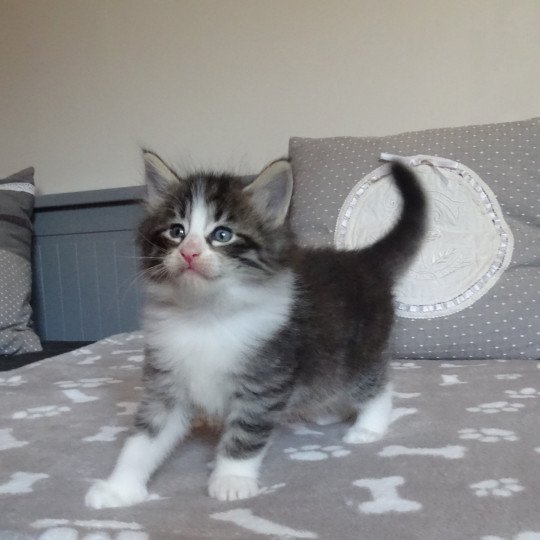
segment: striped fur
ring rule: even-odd
[[[135,424],[137,441],[123,453],[107,485],[89,494],[90,506],[108,505],[112,491],[118,497],[113,500],[131,504],[134,498],[114,480],[120,477],[125,484],[128,458],[133,461],[139,445],[146,454],[137,458],[159,464],[170,449],[172,416],[189,419],[200,410],[223,418],[225,426],[209,488],[210,494],[219,499],[243,498],[256,494],[258,467],[276,424],[294,413],[303,416],[321,413],[369,410],[369,418],[360,414],[346,436],[346,442],[368,442],[382,436],[388,422],[390,400],[384,351],[393,321],[392,288],[395,279],[414,255],[423,235],[426,210],[424,196],[412,173],[399,164],[392,167],[397,186],[406,200],[400,222],[387,236],[363,251],[338,252],[331,249],[307,250],[296,247],[286,219],[292,188],[289,164],[285,160],[271,165],[250,185],[232,175],[199,173],[183,178],[152,153],[145,153],[149,189],[148,215],[138,230],[143,269],[147,279],[147,304],[144,317],[147,345],[144,379],[145,393]],[[213,239],[217,227],[225,227],[234,233],[231,241],[220,243]],[[189,266],[181,252],[187,244],[195,255]],[[138,484],[145,483],[133,469],[128,485]],[[171,237],[173,224],[182,231],[182,238]]]

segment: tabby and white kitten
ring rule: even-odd
[[[138,232],[147,282],[147,303],[144,315],[146,354],[144,369],[144,396],[136,417],[134,433],[128,438],[109,479],[93,484],[86,497],[86,505],[95,508],[128,506],[146,500],[148,479],[189,429],[193,416],[200,411],[224,418],[224,428],[209,485],[209,495],[220,500],[237,500],[257,495],[259,467],[275,426],[291,412],[324,416],[351,406],[358,415],[343,439],[346,443],[367,443],[381,438],[387,429],[391,407],[391,389],[382,355],[393,321],[392,285],[417,251],[423,235],[426,210],[425,197],[412,172],[395,162],[391,170],[404,202],[400,218],[389,233],[370,247],[357,251],[309,250],[296,247],[287,220],[293,187],[291,168],[287,160],[272,162],[251,184],[231,175],[200,173],[182,177],[151,151],[143,151],[148,189],[147,215]]]

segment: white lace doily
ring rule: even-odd
[[[410,318],[431,318],[449,315],[472,305],[496,283],[510,262],[513,249],[513,237],[494,194],[476,173],[462,164],[447,159],[430,156],[399,157],[383,154],[381,158],[387,160],[400,160],[413,167],[428,197],[428,231],[423,246],[406,273],[399,281],[395,289],[397,315]],[[368,246],[384,235],[395,223],[401,209],[401,198],[390,177],[389,165],[385,164],[363,178],[348,195],[340,211],[335,232],[335,245],[341,249],[353,249]]]

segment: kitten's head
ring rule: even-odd
[[[138,231],[138,240],[141,248],[143,266],[147,278],[153,283],[166,283],[201,290],[207,289],[225,280],[242,281],[264,281],[286,266],[287,253],[291,245],[287,216],[292,194],[292,176],[290,164],[285,160],[276,161],[268,166],[250,183],[239,177],[227,174],[199,173],[181,176],[154,153],[143,150],[147,188],[147,214]]]

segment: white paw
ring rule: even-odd
[[[256,479],[251,477],[237,476],[218,476],[212,475],[209,484],[209,495],[221,501],[231,501],[244,499],[256,496],[259,492],[258,484]]]
[[[352,427],[354,428],[349,429],[343,438],[342,441],[348,444],[362,444],[371,443],[380,440],[384,435],[384,433],[380,433],[363,428],[356,428]]]
[[[94,509],[111,508],[125,507],[137,504],[148,499],[148,493],[145,486],[137,483],[127,484],[119,484],[104,480],[99,480],[90,488],[86,495],[85,500],[86,506]]]

